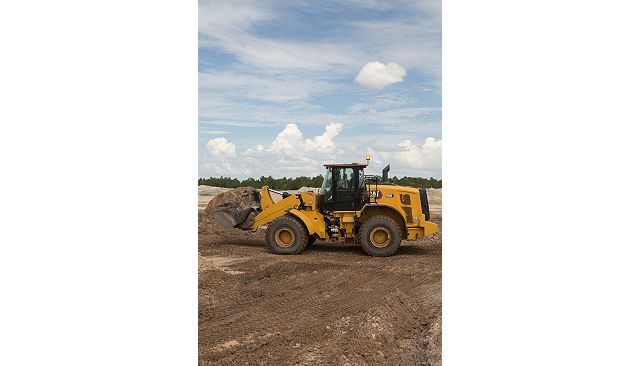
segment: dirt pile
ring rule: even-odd
[[[427,194],[428,200],[430,204],[436,204],[440,205],[442,201],[442,189],[440,188],[428,188],[427,190]]]
[[[303,192],[308,192],[310,191],[316,193],[319,191],[319,188],[309,187],[301,187],[300,189],[296,190],[289,190],[286,192],[293,194]]]
[[[234,227],[247,230],[251,228],[254,218],[260,210],[260,195],[258,190],[250,187],[240,187],[223,192],[218,194],[212,198],[204,209],[204,213],[211,216],[213,219],[222,225],[229,227]]]
[[[211,199],[216,195],[220,193],[225,192],[230,189],[226,188],[216,187],[204,185],[200,185],[198,188],[198,209],[200,210],[204,209]]]
[[[228,228],[220,225],[213,220],[206,212],[200,211],[198,214],[198,233],[206,235],[215,235],[217,236],[224,235],[224,233],[231,230],[236,230],[234,229]]]
[[[214,196],[218,194],[226,191],[230,189],[228,188],[216,187],[213,186],[201,185],[199,186],[198,187],[198,192],[199,196]]]
[[[218,240],[238,239],[245,238],[251,238],[255,237],[257,232],[263,233],[262,234],[261,238],[264,239],[264,232],[261,228],[256,232],[242,230],[235,228],[226,227],[217,222],[209,215],[203,211],[198,212],[198,234],[201,235],[211,236]]]
[[[254,199],[253,195],[256,190],[250,187],[241,187],[239,188],[231,189],[217,194],[210,200],[204,210],[205,213],[210,214],[215,208],[228,206],[238,204],[240,208],[249,208]]]
[[[263,245],[264,237],[264,231],[260,229],[256,231],[251,231],[243,230],[226,226],[216,221],[212,216],[211,211],[215,208],[220,207],[226,204],[235,203],[246,206],[249,202],[247,194],[253,192],[253,188],[244,187],[236,189],[227,189],[220,191],[208,201],[207,205],[204,210],[199,210],[198,215],[198,229],[199,239],[205,238],[209,241],[219,244],[234,243],[240,241],[260,241]]]
[[[427,195],[429,206],[430,211],[432,215],[442,215],[442,188],[427,188]]]

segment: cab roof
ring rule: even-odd
[[[324,164],[324,166],[328,168],[331,167],[365,167],[369,166],[367,164],[357,163],[344,163],[342,164]]]

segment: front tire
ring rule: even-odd
[[[271,251],[277,254],[298,254],[304,250],[307,244],[309,237],[307,229],[300,220],[294,217],[286,215],[275,220],[269,225],[266,234],[266,241]]]
[[[360,240],[362,249],[369,255],[381,257],[384,256],[390,256],[396,253],[399,248],[401,240],[401,233],[400,228],[396,222],[387,216],[381,215],[370,217],[365,221],[361,227],[360,232]]]

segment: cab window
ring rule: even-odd
[[[336,188],[342,190],[346,190],[353,191],[355,187],[355,183],[354,174],[353,168],[347,168],[338,168],[336,172]]]
[[[332,185],[332,169],[328,168],[325,175],[322,186],[319,192],[319,194],[324,195],[326,201],[330,201],[333,199],[332,194],[331,183]]]

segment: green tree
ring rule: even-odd
[[[260,188],[265,185],[278,190],[295,190],[304,187],[312,187],[319,188],[323,180],[323,175],[318,175],[314,177],[301,176],[294,178],[289,178],[285,177],[279,178],[268,177],[262,176],[257,179],[251,177],[241,181],[236,178],[224,177],[221,176],[217,178],[211,177],[198,179],[198,185],[205,185],[229,188],[234,188],[246,186],[256,188]],[[389,179],[389,183],[405,186],[420,188],[442,188],[442,179],[438,180],[432,177],[428,179],[420,177],[400,177],[395,176]]]

